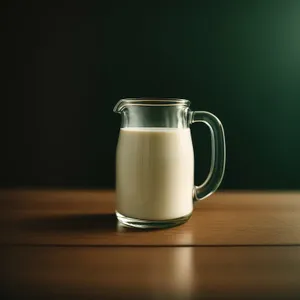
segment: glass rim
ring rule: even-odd
[[[188,106],[190,105],[190,101],[186,99],[176,98],[158,98],[144,97],[142,98],[124,98],[118,101],[114,108],[114,112],[120,112],[124,107],[128,105],[143,106]]]

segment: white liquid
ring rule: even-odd
[[[121,129],[117,149],[117,211],[123,215],[129,217],[147,220],[168,220],[185,216],[191,213],[193,208],[193,203],[192,198],[194,178],[194,156],[192,143],[190,129],[164,128],[128,128]]]

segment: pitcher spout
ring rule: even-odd
[[[118,101],[113,110],[116,113],[121,113],[124,108],[130,103],[127,102],[130,102],[129,99],[122,99]]]

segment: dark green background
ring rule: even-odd
[[[115,150],[120,120],[118,116],[113,114],[112,109],[119,98],[149,96],[186,98],[192,101],[192,109],[211,111],[221,119],[224,125],[227,139],[227,167],[222,189],[300,189],[299,169],[300,165],[300,138],[299,134],[300,100],[300,1],[113,1],[109,2],[69,1],[11,1],[1,7],[2,37],[2,63],[1,114],[2,127],[0,173],[2,186],[51,186],[114,187]],[[194,125],[193,130],[197,167],[196,178],[197,183],[204,179],[209,165],[209,133],[204,126]]]

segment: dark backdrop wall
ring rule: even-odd
[[[299,121],[300,117],[300,1],[163,1],[159,2],[147,1],[37,1],[11,1],[1,4],[2,33],[1,37],[2,57],[1,119],[2,123],[0,173],[2,186],[51,186],[114,187],[115,167],[115,150],[120,122],[119,116],[112,113],[113,106],[120,98],[150,96],[187,98],[192,101],[192,109],[207,110],[217,115],[224,124],[227,140],[227,167],[222,189],[300,189],[300,143]],[[205,127],[195,125],[193,130],[196,158],[196,183],[204,179],[209,166],[209,133]]]

